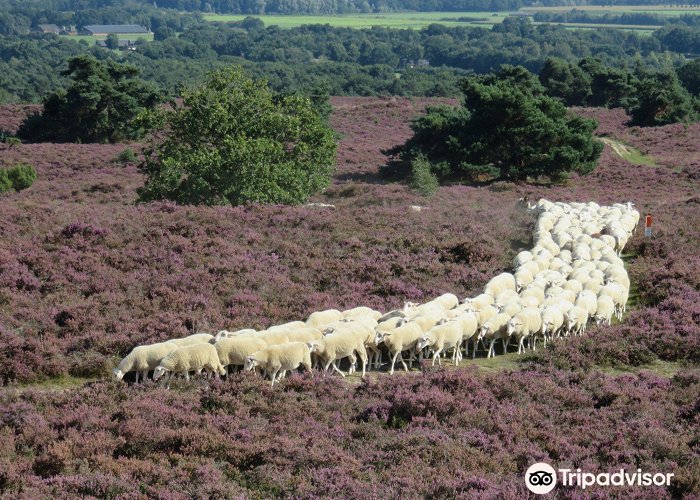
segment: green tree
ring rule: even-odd
[[[131,66],[119,64],[112,61],[102,62],[90,56],[82,55],[69,59],[67,70],[61,74],[73,78],[67,90],[55,92],[44,99],[44,108],[42,114],[29,116],[18,129],[18,136],[23,139],[36,142],[44,141],[63,142],[116,142],[126,139],[139,139],[150,129],[149,113],[162,99],[156,87],[137,78],[138,70]]]
[[[119,47],[119,39],[117,34],[111,33],[106,37],[105,44],[106,48],[111,49],[118,49]]]
[[[687,91],[680,84],[675,72],[661,72],[643,77],[638,84],[637,94],[637,103],[628,109],[632,117],[631,124],[645,126],[653,126],[679,122],[696,120],[698,116],[691,97]]]
[[[556,58],[548,58],[542,68],[539,74],[540,81],[545,88],[550,96],[561,98],[566,106],[583,105],[586,99],[591,92],[591,77],[578,66]]]
[[[687,63],[677,70],[677,74],[680,81],[687,90],[692,94],[696,96],[700,95],[700,57]]]
[[[462,81],[463,107],[453,108],[445,106],[429,109],[427,113],[412,124],[414,135],[402,148],[402,156],[409,160],[422,152],[431,162],[435,173],[444,177],[465,177],[477,180],[523,180],[541,177],[557,180],[564,178],[571,170],[583,174],[593,171],[603,146],[591,136],[596,126],[595,121],[568,114],[564,105],[558,100],[546,95],[544,89],[535,76],[522,67],[505,66],[495,74],[469,77]]]
[[[166,199],[189,204],[240,204],[248,201],[291,204],[301,203],[328,185],[334,167],[336,148],[333,132],[318,115],[309,99],[297,96],[274,96],[264,81],[253,79],[236,66],[210,73],[201,86],[183,92],[183,105],[166,115],[166,136],[163,142],[144,154],[146,158],[139,168],[148,176],[145,185],[139,189],[139,200]]]

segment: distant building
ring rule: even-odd
[[[61,34],[63,30],[58,26],[54,24],[41,24],[31,29],[31,33],[53,34],[57,35]]]
[[[104,36],[112,34],[121,35],[127,35],[150,34],[150,31],[145,27],[137,25],[86,25],[81,29],[79,34],[95,36]]]

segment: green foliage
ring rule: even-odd
[[[680,84],[675,72],[660,72],[645,76],[639,83],[637,93],[637,103],[627,109],[632,117],[631,124],[645,126],[653,126],[686,121],[692,121],[698,119],[698,112],[690,95]]]
[[[147,181],[139,191],[140,201],[163,199],[190,204],[239,204],[251,201],[256,202],[293,204],[305,202],[309,196],[327,187],[334,167],[336,148],[332,130],[324,124],[309,99],[297,96],[274,96],[264,81],[253,79],[236,66],[210,73],[203,85],[183,92],[183,106],[168,114],[165,140],[146,153],[146,158],[140,169],[147,175]]]
[[[12,182],[9,178],[8,173],[8,169],[0,168],[0,193],[8,192],[12,188]]]
[[[10,189],[14,189],[17,191],[23,190],[28,188],[33,184],[37,177],[35,169],[30,165],[20,163],[8,169],[0,169],[0,192],[8,191]]]
[[[555,58],[548,58],[542,68],[539,74],[540,81],[547,91],[550,96],[561,98],[567,106],[576,105],[583,103],[591,93],[591,76],[576,65],[571,64],[563,60]]]
[[[68,69],[61,74],[72,77],[72,82],[65,91],[58,91],[45,98],[43,114],[29,116],[18,129],[18,136],[29,141],[82,142],[116,142],[126,139],[140,139],[149,129],[148,111],[154,109],[161,99],[159,92],[152,85],[137,79],[138,70],[133,67],[116,63],[112,61],[102,62],[90,56],[82,55],[68,60]]]
[[[688,92],[696,96],[700,96],[700,57],[687,63],[677,70],[677,74],[680,81]]]
[[[119,39],[117,34],[111,33],[106,38],[105,43],[107,48],[110,49],[114,50],[119,48]]]
[[[461,108],[438,107],[428,109],[426,115],[412,123],[414,135],[402,148],[403,158],[413,158],[422,153],[433,163],[433,172],[439,175],[477,180],[524,180],[542,177],[557,181],[563,179],[571,170],[583,175],[593,170],[603,147],[592,135],[596,127],[595,121],[569,115],[561,102],[545,94],[545,90],[535,76],[522,67],[505,66],[497,73],[466,78],[462,84],[464,102]]]
[[[424,197],[433,197],[439,186],[439,182],[437,176],[432,172],[430,163],[424,155],[417,155],[411,162],[411,173],[410,186]]]
[[[126,148],[120,152],[116,157],[114,161],[117,163],[123,163],[121,164],[130,163],[135,163],[137,159],[137,156],[131,148]]]

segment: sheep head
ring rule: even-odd
[[[432,346],[435,342],[435,340],[433,336],[428,334],[424,334],[418,341],[416,345],[417,352],[425,348],[426,347]]]
[[[116,380],[120,381],[123,379],[124,375],[124,374],[120,369],[116,368],[114,368],[113,371],[113,375],[115,376]]]
[[[158,365],[154,370],[153,376],[153,380],[156,381],[163,376],[166,372],[166,368],[161,365]]]
[[[244,370],[249,371],[256,367],[260,364],[258,360],[251,355],[251,356],[246,357],[244,365]]]

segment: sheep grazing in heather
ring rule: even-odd
[[[376,341],[377,345],[384,343],[388,350],[392,361],[390,370],[390,374],[393,374],[396,360],[404,350],[413,350],[424,332],[420,325],[413,321],[409,322],[403,322],[400,326],[389,332],[377,332]],[[408,371],[408,367],[402,357],[401,362],[405,370]]]
[[[507,328],[507,332],[508,336],[514,338],[518,343],[518,355],[524,351],[524,341],[529,338],[534,342],[531,337],[541,330],[542,324],[542,319],[539,309],[533,308],[525,308],[516,314],[508,321]]]
[[[481,341],[490,341],[490,345],[488,351],[487,358],[495,357],[494,345],[497,339],[502,339],[504,353],[506,352],[507,344],[509,338],[507,330],[508,323],[511,318],[508,314],[500,313],[485,322],[481,328],[478,338]]]
[[[154,370],[153,379],[157,380],[166,373],[175,374],[184,374],[186,379],[189,380],[189,372],[194,371],[198,373],[205,369],[217,375],[225,375],[226,371],[221,364],[218,355],[217,350],[212,344],[206,343],[200,343],[179,347],[161,360]]]
[[[433,327],[421,336],[416,345],[417,350],[421,350],[427,347],[432,348],[433,354],[432,366],[434,366],[436,359],[440,364],[440,354],[452,348],[453,350],[452,360],[454,365],[457,365],[461,359],[461,345],[463,337],[463,330],[461,322],[454,321],[446,321]]]
[[[292,342],[290,343],[269,346],[248,356],[245,361],[244,369],[248,371],[258,367],[262,368],[265,372],[271,376],[271,386],[282,377],[285,372],[289,370],[294,370],[303,365],[307,371],[311,372],[311,352],[309,346],[302,342]]]
[[[377,311],[365,306],[360,306],[342,312],[344,319],[350,319],[355,320],[365,318],[371,318],[375,320],[379,320],[383,316],[381,312]]]
[[[588,321],[589,317],[588,311],[582,307],[576,306],[565,313],[566,329],[567,334],[581,335],[585,333],[586,325]]]
[[[162,342],[154,344],[137,346],[125,357],[113,371],[113,373],[117,380],[122,380],[125,374],[133,371],[136,372],[136,382],[139,382],[139,372],[143,381],[145,380],[149,371],[154,370],[162,359],[179,347],[171,342]]]
[[[555,305],[544,307],[541,314],[542,318],[542,326],[540,332],[543,338],[545,348],[548,340],[558,337],[564,325],[564,313],[561,308]]]
[[[598,297],[597,302],[597,309],[595,314],[594,319],[597,325],[610,325],[613,317],[615,313],[615,304],[613,300],[609,295],[603,295]]]
[[[368,354],[369,360],[367,367],[369,371],[373,362],[377,369],[381,363],[381,350],[376,344],[376,321],[369,318],[347,322],[336,327],[324,330],[324,335],[349,334],[358,337],[363,343]]]
[[[316,328],[323,329],[326,325],[336,321],[342,320],[344,318],[343,313],[335,309],[328,309],[330,310],[319,311],[315,312],[310,315],[306,321],[306,326],[314,327]]]
[[[183,338],[171,339],[167,341],[180,347],[202,343],[210,343],[214,339],[213,335],[206,333],[198,333]]]
[[[299,321],[292,321],[287,323],[276,325],[271,326],[266,329],[267,332],[282,331],[289,331],[293,330],[306,328],[308,326],[305,322]]]
[[[503,291],[508,290],[516,291],[516,286],[515,275],[508,273],[501,273],[489,281],[484,288],[484,293],[488,294],[495,298]]]
[[[363,335],[358,335],[354,332],[347,331],[340,333],[335,333],[324,337],[320,340],[308,343],[311,353],[317,356],[321,363],[324,371],[328,371],[328,368],[332,365],[334,370],[344,377],[346,375],[337,367],[337,362],[347,357],[350,358],[350,372],[351,374],[356,360],[356,356],[359,357],[362,363],[362,378],[366,373],[366,368],[368,360],[365,345],[365,339]]]
[[[267,343],[263,339],[252,337],[235,337],[231,338],[224,338],[214,344],[221,364],[229,373],[229,366],[244,366],[246,358],[250,355],[267,347]]]
[[[219,331],[209,343],[215,343],[224,338],[232,338],[237,336],[253,334],[257,333],[255,329],[244,329],[240,330],[232,331],[223,330]]]

